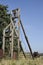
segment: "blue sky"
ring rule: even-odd
[[[8,5],[10,7],[7,9],[11,10],[16,8],[20,8],[21,12],[20,10],[21,18],[22,22],[27,36],[28,36],[28,39],[30,43],[32,50],[32,51],[36,51],[43,52],[43,0],[0,0],[0,4]],[[27,52],[28,51],[28,47],[26,43],[25,38],[24,38],[22,30],[21,31],[21,36],[22,44],[24,48],[24,50],[25,48]]]

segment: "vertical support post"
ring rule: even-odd
[[[18,58],[19,58],[20,46],[20,10],[18,8]]]
[[[12,44],[11,51],[11,58],[13,58],[13,29],[12,31],[12,42],[11,46]]]
[[[18,21],[18,57],[19,59],[19,55],[20,47],[20,23]]]
[[[13,26],[12,15],[10,18],[11,22],[10,29],[12,31],[11,34],[11,41],[10,45],[11,43],[10,47],[11,51],[10,49],[11,53],[11,58],[13,58],[13,42],[14,38],[13,40],[13,35],[14,29],[13,31],[14,24]]]
[[[10,40],[9,44],[10,42],[10,49],[9,54],[11,54],[11,46],[12,38],[8,39]]]
[[[11,35],[10,42],[10,49],[11,59],[12,57],[12,51],[11,53],[12,47],[12,28],[10,24],[10,32],[11,30],[10,37]]]
[[[3,51],[3,55],[5,52],[5,29],[3,32],[3,47],[2,45]]]

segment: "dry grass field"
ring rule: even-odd
[[[35,58],[34,60],[30,58],[26,59],[22,58],[18,60],[10,59],[1,59],[0,61],[0,65],[43,65],[43,57],[39,57],[41,58]]]

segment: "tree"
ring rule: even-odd
[[[10,23],[10,13],[9,15],[8,11],[9,13],[8,6],[0,5],[0,49],[2,45],[2,40],[3,30],[6,26],[7,25]]]

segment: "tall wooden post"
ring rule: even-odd
[[[13,36],[14,32],[14,28],[13,30],[14,25],[12,20],[12,16],[10,16],[11,23],[10,28],[12,32],[11,33],[11,46],[10,44],[11,48],[10,47],[11,51],[11,58],[13,58],[13,44],[14,40],[13,42],[14,38]]]
[[[12,42],[11,46],[12,44],[11,53],[11,58],[13,58],[13,29],[12,31]]]
[[[20,46],[20,10],[18,8],[18,58],[19,58]]]
[[[3,47],[2,45],[3,51],[3,55],[5,52],[5,29],[3,32]]]
[[[9,39],[10,43],[9,41],[10,45],[10,55],[11,53],[11,48],[12,44],[11,46],[12,42],[12,38]],[[11,38],[12,36],[12,31],[10,34]]]

